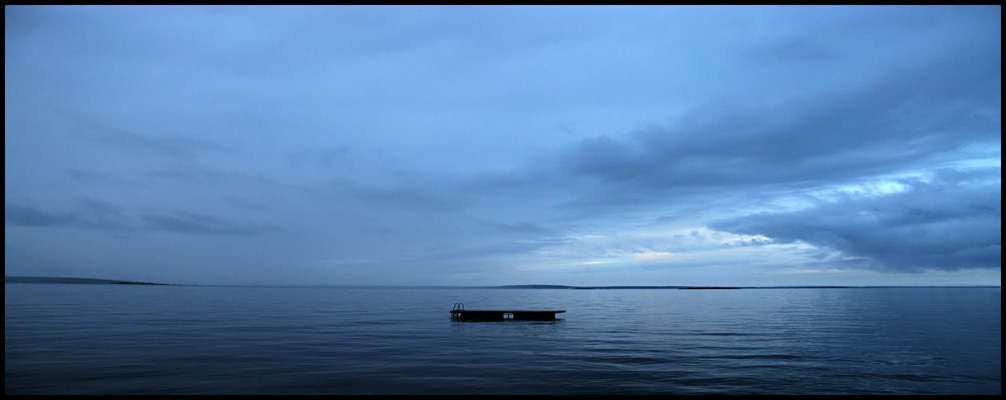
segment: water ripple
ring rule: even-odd
[[[603,290],[587,291],[449,288],[223,288],[7,284],[5,292],[5,394],[598,394],[997,394],[1001,392],[1001,295],[999,289],[816,289],[709,291],[647,290]],[[449,306],[460,301],[487,307],[562,308],[568,311],[556,322],[461,322],[449,320]],[[370,303],[380,297],[385,308],[377,313]]]

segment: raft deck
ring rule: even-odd
[[[492,321],[517,320],[540,321],[556,321],[556,313],[563,313],[567,311],[563,310],[465,310],[463,304],[457,303],[450,312],[453,319],[464,321]]]

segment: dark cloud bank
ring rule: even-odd
[[[974,268],[1001,268],[1001,168],[997,166],[963,166],[968,159],[998,156],[1001,145],[1001,68],[999,40],[945,53],[926,62],[892,70],[866,85],[825,92],[779,106],[762,108],[737,103],[705,108],[673,128],[657,127],[622,137],[600,137],[584,141],[565,154],[557,168],[565,178],[591,178],[597,183],[589,197],[594,210],[614,209],[630,204],[657,204],[671,200],[714,202],[719,197],[755,202],[780,193],[807,193],[821,187],[862,184],[889,176],[927,176],[931,178],[890,178],[902,188],[893,192],[853,195],[835,200],[817,199],[811,207],[796,211],[765,213],[720,220],[710,226],[715,229],[743,234],[767,236],[777,242],[802,242],[839,251],[848,257],[861,258],[859,266],[888,271],[956,270]]]
[[[149,212],[134,216],[130,216],[124,211],[105,203],[83,198],[75,208],[68,210],[52,210],[10,201],[5,201],[5,224],[28,227],[63,227],[107,231],[129,231],[133,232],[152,231],[163,231],[196,234],[223,235],[236,235],[241,236],[262,234],[278,230],[276,226],[268,224],[251,225],[227,220],[216,216],[178,211],[170,212]]]
[[[837,250],[848,256],[864,258],[864,266],[889,271],[956,270],[974,268],[1001,268],[1001,191],[999,183],[989,184],[989,180],[972,178],[1000,178],[1000,168],[971,171],[942,171],[934,181],[926,182],[915,180],[905,181],[908,190],[874,197],[852,196],[833,201],[821,201],[809,208],[797,212],[759,214],[717,222],[712,227],[721,230],[770,237],[779,242],[801,241],[817,246]]]

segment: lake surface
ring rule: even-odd
[[[68,284],[5,284],[5,394],[1001,394],[1001,288],[825,288],[709,290],[648,289],[597,289],[222,287]],[[566,309],[557,321],[458,322],[450,319],[449,309],[460,301],[469,309]]]

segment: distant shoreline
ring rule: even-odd
[[[55,277],[40,277],[18,276],[5,276],[5,283],[55,283],[78,284],[116,284],[139,285],[170,285],[165,283],[140,282],[134,281],[85,278]]]
[[[636,285],[626,286],[576,286],[554,285],[504,285],[502,286],[490,286],[487,288],[520,289],[562,289],[585,290],[604,290],[627,289],[668,289],[691,290],[726,290],[749,289],[837,289],[860,288],[973,288],[1001,288],[1001,286],[993,285],[934,285],[916,286],[912,285],[900,286],[885,285],[871,286],[833,285],[807,285],[761,286],[687,286],[683,285],[667,286],[640,286]]]

